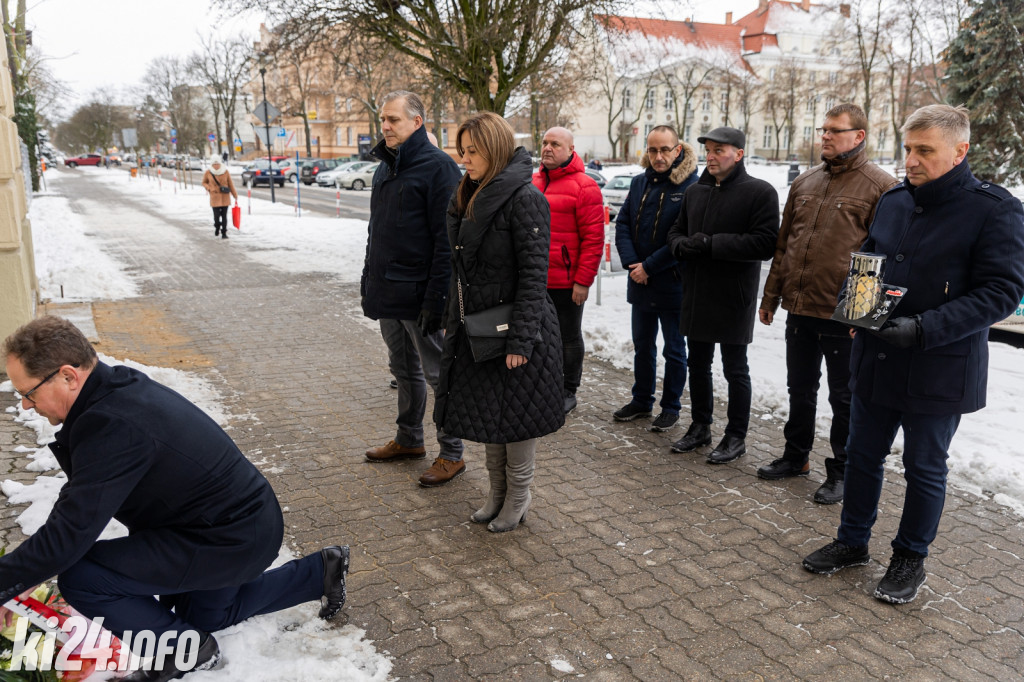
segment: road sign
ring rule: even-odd
[[[177,137],[172,137],[171,139],[171,143],[175,145],[176,145],[178,141]]]
[[[271,121],[279,117],[281,113],[279,110],[267,101],[263,101],[254,108],[253,113],[260,122],[267,124]]]
[[[122,136],[122,141],[125,148],[133,148],[138,146],[137,133],[137,128],[125,128],[121,130]]]
[[[172,137],[176,137],[177,136],[177,132],[176,129],[172,128],[170,132],[170,133]]]
[[[216,141],[216,135],[213,133],[209,133],[207,137],[210,142],[212,142]]]
[[[285,137],[287,136],[287,132],[285,128],[281,127],[282,128],[279,128],[277,133],[277,137]]]

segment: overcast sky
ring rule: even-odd
[[[218,20],[218,11],[211,9],[210,0],[28,0],[27,23],[33,34],[33,44],[52,60],[49,64],[53,73],[74,91],[75,101],[65,108],[65,116],[98,88],[110,88],[119,92],[138,84],[152,59],[165,55],[187,55],[199,49],[199,33],[207,34],[216,30],[218,34],[256,37],[261,19],[258,14]],[[664,3],[671,13],[669,18],[682,19],[691,16],[697,21],[722,22],[727,11],[733,11],[736,18],[758,7],[758,0],[671,0]]]

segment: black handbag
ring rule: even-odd
[[[507,337],[510,327],[513,308],[513,303],[506,303],[473,313],[465,314],[464,307],[461,277],[457,275],[457,282],[460,318],[464,326],[472,355],[475,362],[480,362],[505,355],[503,338]],[[494,339],[502,339],[499,345],[489,341]]]

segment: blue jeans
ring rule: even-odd
[[[660,325],[664,346],[663,354],[666,364],[660,405],[664,411],[675,414],[679,413],[681,407],[680,398],[686,382],[687,365],[685,337],[679,332],[679,310],[668,311],[644,310],[640,305],[632,305],[632,339],[635,347],[634,364],[635,383],[632,388],[632,402],[648,410],[652,408],[655,401],[657,362],[657,337]]]
[[[727,423],[724,433],[745,440],[749,421],[752,392],[747,359],[747,344],[718,344],[721,349],[723,373],[728,383]],[[689,345],[690,392],[692,419],[694,423],[711,424],[713,419],[714,398],[712,372],[715,342],[697,342],[690,339]]]
[[[63,597],[76,609],[90,618],[104,617],[104,626],[120,638],[127,629],[137,634],[140,630],[152,630],[158,637],[165,632],[181,633],[190,630],[216,632],[256,615],[275,612],[299,604],[320,599],[323,593],[323,562],[321,553],[317,552],[268,571],[248,583],[211,590],[202,590],[174,594],[174,587],[149,583],[131,578],[90,559],[88,554],[60,575],[59,588]]]
[[[904,431],[904,477],[907,484],[902,514],[897,534],[891,545],[927,556],[929,546],[935,538],[945,499],[948,448],[962,415],[938,415],[905,413],[868,402],[854,394],[851,404],[850,436],[848,442],[844,497],[838,541],[850,546],[867,546],[875,520],[884,477],[883,465],[899,427]]]
[[[424,445],[423,421],[426,409],[428,383],[435,394],[438,386],[443,335],[439,331],[425,338],[414,320],[380,319],[381,334],[388,348],[390,370],[398,384],[398,415],[396,422],[398,429],[395,440],[400,445],[407,447],[420,447]],[[463,456],[463,442],[458,438],[447,435],[439,428],[437,434],[441,458],[452,461],[461,461]]]

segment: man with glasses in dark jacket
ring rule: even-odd
[[[424,126],[425,109],[421,99],[410,91],[395,91],[383,97],[380,116],[384,138],[371,153],[382,161],[373,178],[367,249],[360,290],[364,315],[378,321],[389,353],[389,366],[398,388],[398,428],[395,438],[384,445],[366,450],[366,460],[377,463],[426,458],[423,423],[428,385],[436,392],[439,378],[442,338],[441,326],[451,271],[450,252],[446,230],[446,208],[461,175],[456,164],[448,155],[431,144]],[[465,472],[462,441],[437,430],[440,455],[418,481],[426,487],[440,486]]]
[[[612,414],[615,421],[627,421],[650,416],[655,401],[657,358],[657,335],[660,326],[664,344],[665,371],[661,403],[662,410],[651,426],[651,431],[668,431],[678,420],[681,396],[686,382],[686,340],[679,330],[679,312],[682,295],[680,266],[667,248],[666,237],[679,212],[685,189],[697,180],[695,151],[687,144],[681,143],[673,127],[661,125],[648,134],[646,152],[641,162],[646,171],[633,179],[627,197],[616,218],[616,245],[622,264],[629,269],[627,300],[632,306],[632,338],[634,345],[634,382],[631,401]]]

